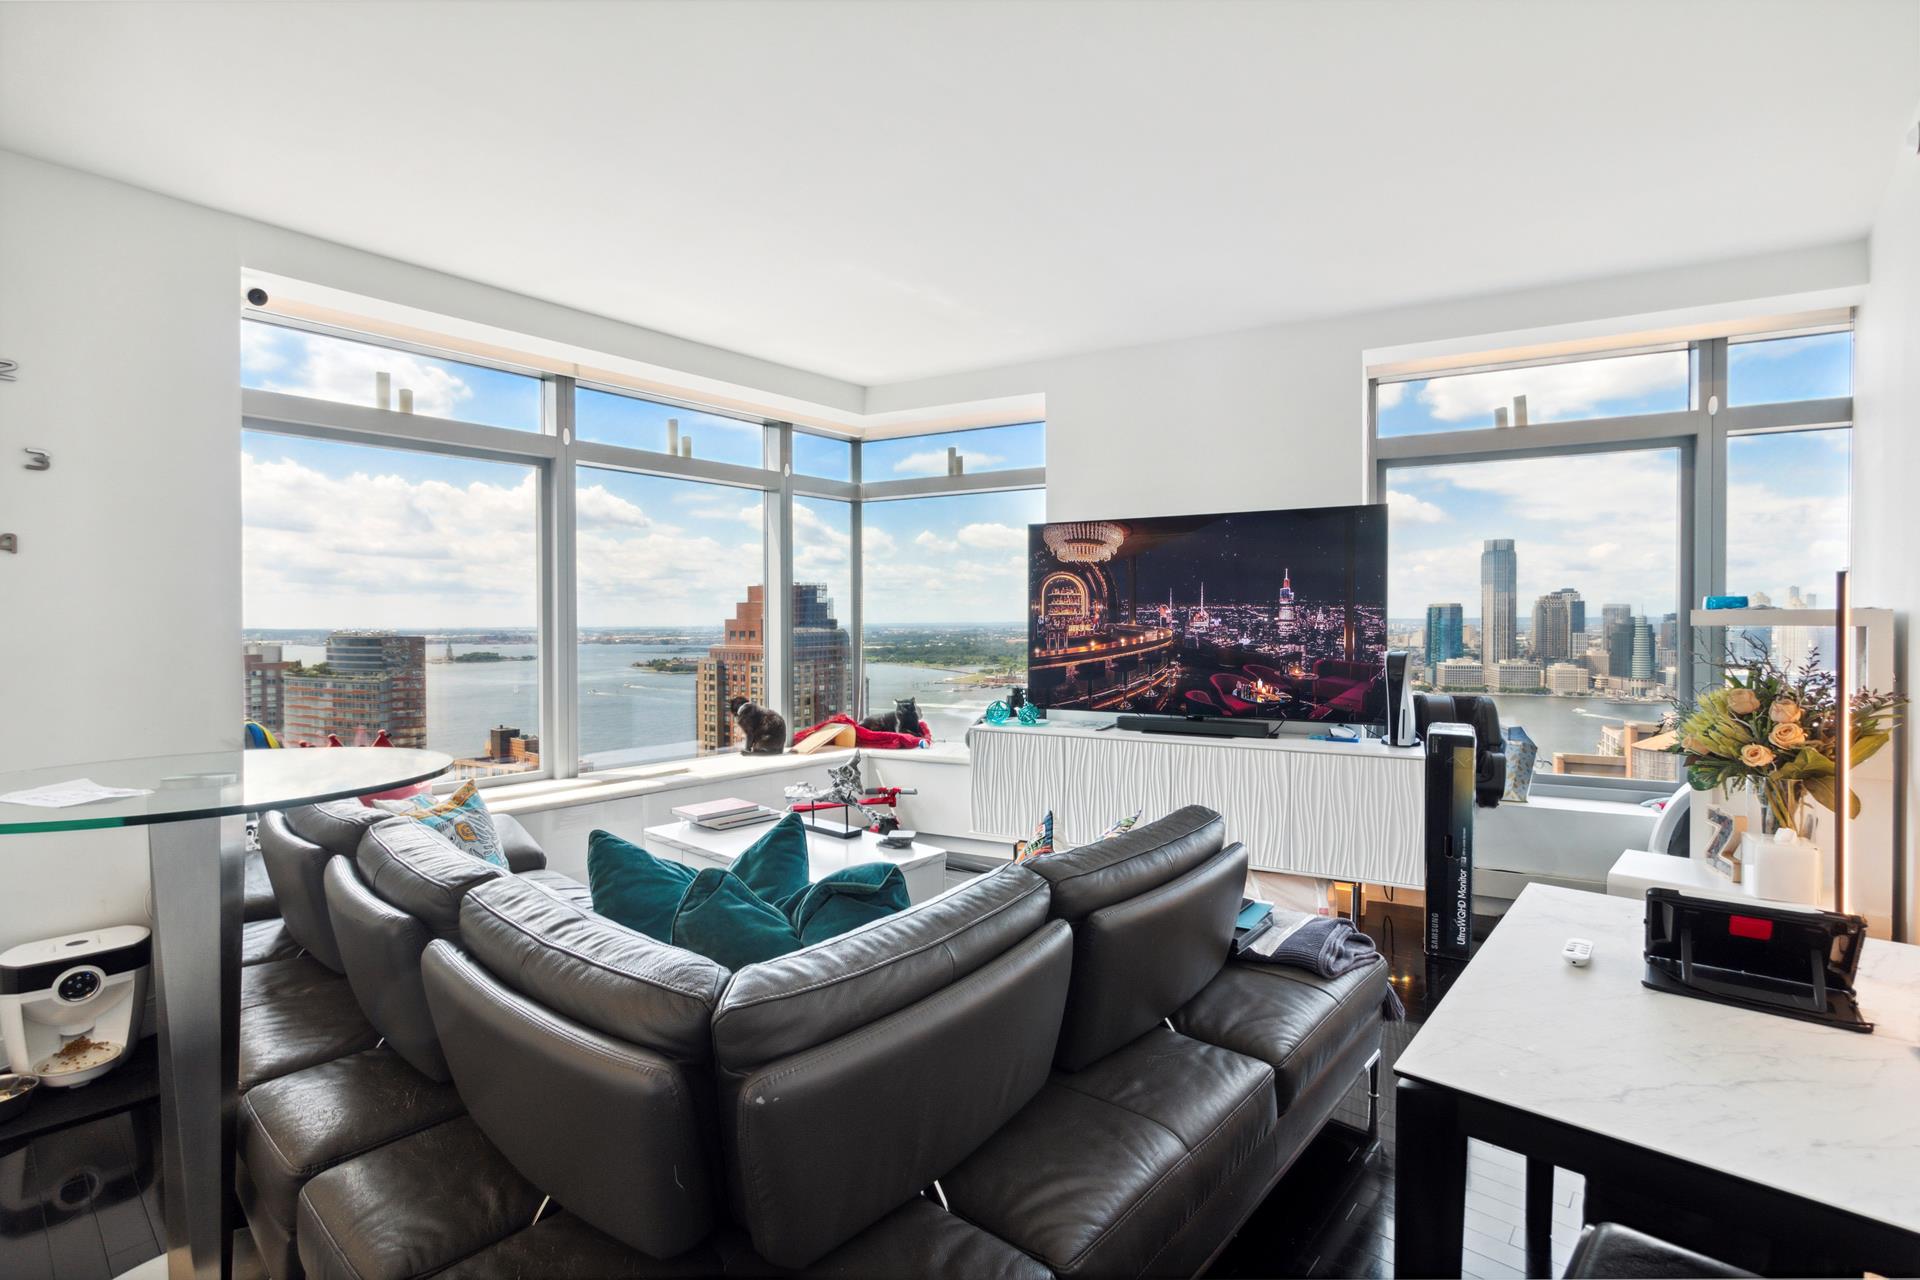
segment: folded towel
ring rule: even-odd
[[[1335,978],[1373,963],[1387,963],[1372,939],[1356,929],[1350,921],[1339,917],[1305,916],[1303,912],[1298,923],[1289,928],[1280,921],[1281,912],[1275,912],[1275,929],[1283,931],[1276,945],[1266,952],[1252,947],[1242,953],[1244,958],[1266,963],[1302,968],[1325,978]],[[1404,1021],[1406,1008],[1390,982],[1381,1012],[1387,1021]]]

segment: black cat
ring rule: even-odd
[[[787,727],[783,716],[741,697],[730,698],[728,705],[745,737],[743,752],[747,754],[783,754],[787,746]]]
[[[895,708],[891,713],[877,712],[869,715],[860,722],[862,727],[873,731],[902,733],[918,737],[920,733],[921,721],[916,698],[896,699]]]

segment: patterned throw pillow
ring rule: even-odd
[[[1054,822],[1054,812],[1049,809],[1038,822],[1031,837],[1027,840],[1016,844],[1013,861],[1019,862],[1049,854],[1055,851]]]
[[[464,851],[485,861],[506,868],[508,864],[490,816],[474,782],[469,780],[444,800],[434,803],[431,797],[423,797],[403,814],[435,829]]]
[[[1111,825],[1099,836],[1097,840],[1104,840],[1124,834],[1131,830],[1138,822],[1144,811],[1138,809],[1132,814],[1118,820]]]

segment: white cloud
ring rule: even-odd
[[[955,535],[962,545],[979,550],[1012,550],[1025,552],[1029,539],[1027,530],[995,522],[976,522],[963,525]]]
[[[1376,407],[1382,409],[1395,407],[1403,401],[1409,384],[1404,382],[1380,383],[1376,388]]]
[[[242,353],[250,374],[269,374],[258,383],[267,390],[363,405],[376,404],[376,373],[385,371],[391,375],[391,407],[398,408],[400,389],[413,391],[415,411],[432,417],[458,417],[458,408],[473,397],[472,388],[450,369],[407,352],[352,342],[309,340],[296,333],[280,333],[248,324],[242,328]],[[296,344],[298,363],[289,363],[283,350],[288,343]]]
[[[927,551],[942,554],[949,554],[959,550],[959,543],[954,540],[942,538],[929,530],[922,530],[914,539],[914,545]]]
[[[1401,491],[1389,490],[1387,497],[1391,518],[1396,521],[1425,524],[1442,523],[1448,518],[1446,512],[1437,505]]]
[[[892,466],[896,474],[906,476],[930,476],[947,474],[947,452],[943,449],[917,452],[898,459]],[[979,471],[1004,462],[1004,456],[963,449],[960,452],[964,469],[969,472]]]
[[[1530,421],[1547,421],[1594,416],[1596,406],[1609,401],[1637,398],[1661,389],[1685,389],[1689,373],[1685,353],[1649,353],[1638,355],[1434,378],[1423,386],[1417,397],[1436,420],[1451,423],[1475,422],[1490,426],[1494,409],[1510,406],[1516,395],[1526,394]]]
[[[536,619],[535,481],[530,470],[515,482],[455,484],[360,472],[335,477],[292,460],[263,462],[242,453],[244,615],[247,626],[528,626]]]

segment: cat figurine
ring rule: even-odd
[[[861,721],[861,727],[874,731],[902,733],[916,737],[920,735],[921,718],[917,706],[917,698],[896,699],[895,708],[891,713],[877,712],[869,715]]]
[[[742,697],[735,697],[729,700],[728,706],[744,736],[743,753],[773,755],[785,753],[787,745],[787,727],[783,716],[776,712],[762,707]]]

